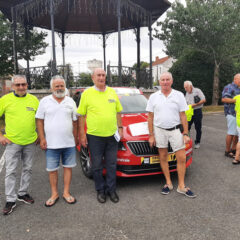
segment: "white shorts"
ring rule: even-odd
[[[182,133],[181,134],[180,129],[176,129],[171,131],[165,130],[161,128],[154,126],[154,132],[156,144],[157,149],[158,148],[168,148],[168,142],[170,142],[170,144],[173,150],[173,152],[175,152],[182,149],[185,149],[185,146]]]

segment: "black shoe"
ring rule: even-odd
[[[119,202],[119,198],[116,192],[115,191],[107,194],[109,195],[111,201],[115,203]]]
[[[16,206],[16,203],[14,202],[6,202],[6,204],[4,208],[3,209],[3,214],[6,215],[10,214]]]
[[[18,201],[22,201],[27,204],[33,204],[34,203],[34,199],[28,194],[24,194],[26,195],[20,196],[18,195],[17,197]]]
[[[106,201],[106,196],[104,192],[98,192],[97,194],[97,198],[98,202],[103,203],[107,202]]]

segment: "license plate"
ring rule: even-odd
[[[142,157],[141,159],[141,163],[146,164],[155,164],[160,163],[160,161],[159,156],[154,156],[152,157]],[[175,161],[176,161],[176,156],[173,152],[173,154],[169,154],[168,157],[168,162]]]

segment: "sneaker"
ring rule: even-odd
[[[173,188],[173,186],[171,185],[165,184],[163,188],[162,189],[161,193],[164,195],[166,195],[170,193],[170,192]]]
[[[3,214],[5,215],[9,215],[13,210],[16,206],[16,203],[14,202],[6,202],[6,204],[4,208],[3,209]]]
[[[198,144],[195,144],[194,148],[197,149],[201,148],[200,147],[200,143],[196,143]]]
[[[186,188],[186,186],[183,190],[179,189],[179,186],[177,189],[177,192],[185,195],[186,196],[190,198],[194,198],[197,196],[189,189],[191,188]]]
[[[28,194],[26,194],[22,196],[18,195],[17,198],[18,201],[22,201],[27,204],[33,204],[34,203],[34,199]]]

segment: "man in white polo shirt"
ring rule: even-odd
[[[62,165],[64,169],[64,182],[63,199],[69,204],[73,204],[77,201],[69,192],[72,175],[72,169],[76,164],[76,156],[75,147],[77,143],[77,124],[76,105],[72,98],[66,96],[65,91],[66,88],[64,79],[60,76],[54,76],[51,80],[50,84],[52,93],[52,95],[44,97],[41,101],[36,115],[38,132],[39,136],[41,149],[46,150],[46,168],[49,173],[49,178],[51,189],[51,196],[45,203],[45,207],[51,207],[58,201],[59,197],[57,186],[58,182],[58,169],[60,164],[60,160],[62,160]]]
[[[166,183],[163,188],[161,193],[167,195],[173,188],[172,182],[170,176],[168,161],[168,142],[170,142],[172,148],[176,155],[177,160],[178,182],[177,192],[192,198],[196,197],[190,188],[185,187],[185,183],[184,181],[186,169],[186,162],[185,143],[189,142],[187,118],[186,117],[185,112],[188,108],[184,95],[180,92],[171,88],[173,81],[171,73],[167,72],[160,75],[160,82],[161,90],[151,95],[148,101],[146,110],[148,111],[149,143],[152,148],[155,144],[158,149],[160,160],[160,164],[166,180]],[[180,130],[180,129],[181,123],[183,128],[183,135]]]

